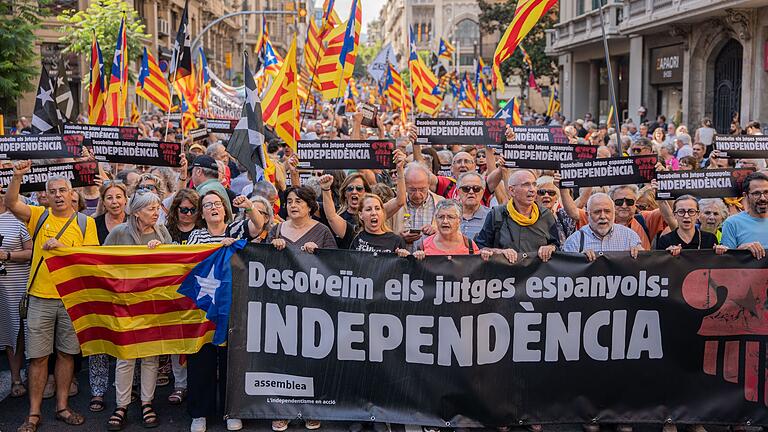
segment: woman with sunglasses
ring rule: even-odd
[[[162,244],[167,244],[173,242],[165,226],[158,223],[161,203],[159,197],[154,193],[144,190],[138,190],[129,201],[127,205],[127,221],[115,227],[104,241],[104,245],[145,245],[152,249]],[[115,373],[116,403],[117,407],[107,422],[107,430],[112,431],[122,430],[125,425],[127,408],[131,401],[131,393],[137,359],[117,359]],[[146,428],[152,428],[159,425],[159,419],[152,405],[156,389],[159,360],[158,356],[142,357],[140,366],[141,410],[142,425]]]
[[[576,221],[568,215],[566,211],[559,205],[560,199],[560,191],[555,185],[555,181],[554,177],[548,176],[542,176],[537,179],[537,193],[536,202],[542,207],[549,209],[555,217],[557,230],[561,245],[564,245],[567,238],[576,231]]]
[[[352,173],[345,178],[340,187],[341,203],[337,214],[354,226],[358,224],[357,216],[362,197],[363,195],[371,192],[369,183],[361,173]]]
[[[127,193],[125,184],[118,180],[108,180],[103,182],[99,191],[100,197],[96,212],[95,223],[99,243],[103,245],[110,232],[115,228],[126,221],[126,213]],[[89,356],[89,382],[91,390],[91,398],[88,409],[92,412],[101,412],[104,408],[104,396],[108,388],[108,376],[110,356],[103,354]]]
[[[193,419],[190,428],[190,432],[206,432],[207,417],[223,417],[227,382],[227,347],[210,344],[205,344],[198,352],[187,356],[188,385],[187,387],[189,396],[187,406],[188,412]],[[238,196],[233,201],[234,207],[244,209],[248,219],[246,223],[232,221],[232,213],[224,203],[228,197],[219,195],[216,191],[210,190],[201,197],[196,208],[202,209],[203,228],[193,230],[189,236],[187,245],[219,243],[228,247],[240,237],[250,241],[259,235],[266,220],[259,211],[254,211],[253,203],[244,196]],[[226,422],[228,431],[243,429],[241,419],[229,418]]]
[[[174,242],[181,245],[186,245],[192,231],[201,226],[201,222],[199,204],[200,198],[198,193],[193,189],[186,188],[178,191],[175,195],[169,209],[166,226]]]
[[[673,256],[677,256],[684,249],[705,250],[713,248],[718,255],[724,253],[728,248],[719,244],[715,235],[709,232],[701,230],[696,224],[700,211],[698,199],[691,195],[684,195],[677,198],[673,204],[673,212],[676,222],[676,226],[670,226],[671,232],[659,237],[656,244],[656,250],[668,250]]]

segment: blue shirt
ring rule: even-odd
[[[757,218],[749,215],[747,211],[743,211],[727,218],[722,225],[722,235],[721,244],[731,249],[735,249],[743,244],[757,241],[764,247],[768,247],[768,218]]]
[[[462,215],[461,219],[460,230],[462,234],[471,240],[474,240],[477,235],[481,230],[483,226],[487,214],[490,210],[490,208],[480,205],[472,217],[468,219]]]
[[[566,239],[563,251],[568,252],[583,252],[587,250],[592,250],[596,252],[605,252],[628,251],[633,247],[642,248],[642,244],[639,236],[635,231],[623,225],[618,224],[614,224],[613,228],[603,237],[599,237],[587,224],[572,234]],[[584,246],[581,248],[582,235],[584,240]]]

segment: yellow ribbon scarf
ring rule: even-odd
[[[532,225],[536,223],[539,217],[539,207],[535,204],[533,205],[531,215],[530,217],[524,215],[518,212],[515,208],[513,204],[513,200],[511,198],[507,204],[507,210],[512,220],[514,220],[518,225],[523,226],[528,226]]]

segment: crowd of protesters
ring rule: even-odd
[[[138,401],[138,419],[145,428],[162,423],[154,408],[156,386],[173,385],[167,404],[187,403],[192,432],[205,432],[207,420],[222,419],[226,381],[227,347],[207,345],[184,361],[176,355],[136,359],[112,359],[103,354],[81,359],[78,341],[69,318],[45,266],[40,265],[42,250],[81,245],[144,245],[152,249],[167,244],[233,243],[237,238],[281,248],[295,247],[309,254],[321,249],[346,249],[370,253],[391,253],[423,259],[427,256],[476,254],[485,261],[496,255],[513,265],[526,253],[547,262],[557,251],[579,253],[592,262],[602,252],[625,252],[636,258],[641,251],[665,250],[676,256],[684,249],[711,249],[720,255],[730,249],[748,249],[756,259],[764,259],[768,240],[768,179],[765,160],[727,159],[712,151],[714,131],[708,118],[690,129],[659,116],[652,122],[626,122],[616,131],[594,121],[591,114],[570,123],[563,117],[525,116],[527,125],[560,125],[571,142],[598,145],[598,157],[658,154],[657,170],[694,170],[725,167],[752,167],[757,170],[744,181],[742,196],[703,200],[689,194],[671,201],[655,200],[656,182],[572,190],[560,188],[558,172],[505,168],[505,161],[486,146],[418,146],[415,128],[395,114],[381,115],[375,128],[363,128],[360,113],[337,117],[329,105],[302,126],[303,139],[388,138],[395,141],[394,170],[339,170],[301,175],[297,155],[267,130],[267,155],[275,166],[274,182],[252,182],[246,169],[226,151],[226,138],[211,134],[202,141],[191,141],[161,121],[162,115],[146,115],[138,125],[145,138],[182,141],[185,152],[180,169],[101,163],[96,186],[75,189],[62,176],[48,179],[46,190],[24,196],[18,193],[22,177],[31,167],[30,161],[15,161],[12,182],[0,191],[0,261],[0,343],[8,355],[13,383],[11,397],[29,396],[29,411],[18,432],[34,432],[42,421],[41,400],[56,397],[56,419],[70,425],[82,425],[87,417],[71,409],[67,398],[79,392],[76,371],[86,366],[91,392],[90,411],[113,410],[105,429],[118,432],[128,423],[130,404]],[[21,322],[18,307],[29,282],[30,294],[26,321]],[[242,421],[228,417],[226,424],[229,431],[242,429]],[[271,427],[278,432],[288,429],[289,421],[276,419]],[[759,123],[747,123],[745,133],[760,133]],[[116,388],[115,401],[104,400],[110,385]],[[319,420],[305,420],[306,429],[321,428]],[[450,165],[450,175],[441,175],[441,165]],[[24,384],[21,373],[26,363],[28,379]]]

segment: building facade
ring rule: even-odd
[[[460,71],[472,71],[474,58],[480,56],[487,60],[492,56],[498,41],[498,35],[485,35],[481,34],[478,16],[481,12],[477,0],[387,0],[380,13],[383,39],[384,44],[391,43],[399,58],[401,67],[406,67],[409,51],[409,26],[412,26],[416,39],[417,50],[437,51],[441,37],[451,42],[457,49]]]
[[[638,107],[646,107],[648,120],[664,113],[669,120],[695,127],[707,116],[719,133],[727,133],[733,116],[738,114],[742,126],[749,120],[766,120],[768,110],[768,48],[768,0],[601,0],[575,0],[561,3],[559,23],[547,33],[547,53],[558,57],[560,69],[560,94],[564,114],[572,120],[589,112],[604,122],[609,111],[608,75],[603,48],[600,7],[602,2],[614,84],[616,89],[618,109],[622,119],[639,120]]]
[[[242,75],[243,51],[254,52],[261,30],[261,17],[256,14],[228,18],[211,27],[202,37],[200,42],[204,48],[209,67],[214,74],[225,82],[231,83],[234,78]],[[144,44],[155,56],[163,69],[171,61],[173,44],[186,0],[123,0],[132,6],[145,26],[145,32],[151,36]],[[307,7],[313,9],[312,1],[280,0],[189,0],[189,27],[193,40],[202,32],[204,28],[220,17],[243,10],[279,10],[294,11]],[[64,10],[86,10],[93,0],[51,0],[47,6],[49,15],[37,32],[38,48],[44,65],[56,76],[58,60],[65,47],[59,40],[62,35],[60,23],[55,18]],[[271,40],[275,49],[284,55],[290,44],[293,34],[306,34],[306,17],[301,19],[293,15],[269,15],[267,19]],[[68,76],[73,93],[83,113],[87,108],[87,96],[90,58],[71,53],[68,57]],[[30,116],[34,108],[35,94],[31,91],[19,101],[17,112],[18,116]],[[105,68],[111,63],[114,47],[101,46]],[[132,61],[130,67],[135,78],[139,65]],[[135,100],[134,88],[131,84],[128,101]],[[301,49],[305,40],[299,36],[297,43]],[[145,106],[144,100],[139,100],[139,107]]]

